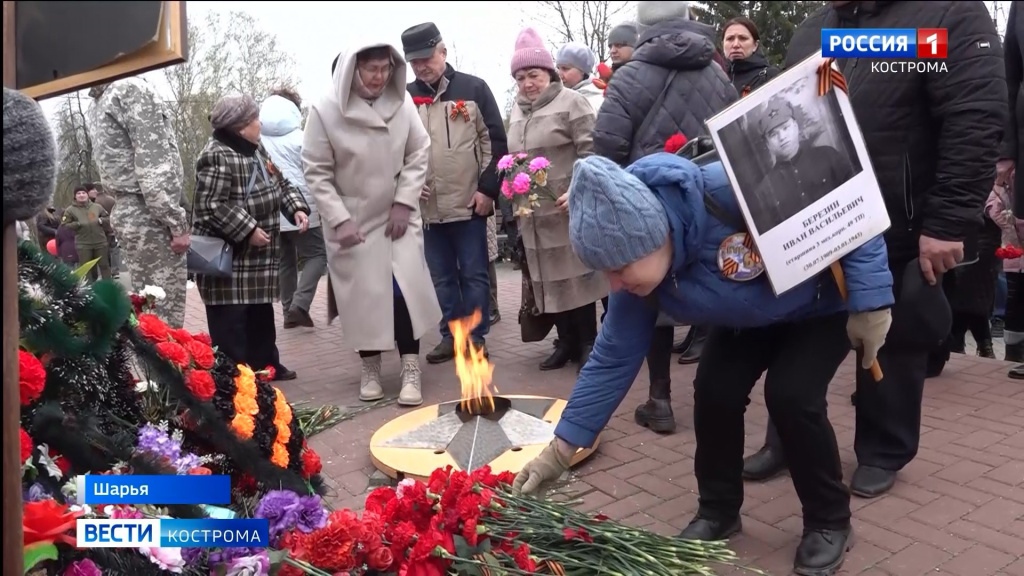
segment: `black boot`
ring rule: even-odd
[[[1024,364],[1018,364],[1009,370],[1008,377],[1012,379],[1024,380]]]
[[[863,498],[875,498],[889,491],[895,483],[897,472],[872,466],[859,465],[855,470],[850,483],[850,489],[851,493]]]
[[[635,409],[635,420],[638,425],[648,428],[656,433],[669,434],[674,433],[676,425],[670,399],[671,381],[667,379],[651,382],[648,401]]]
[[[1005,353],[1004,360],[1011,362],[1024,363],[1024,342],[1012,344],[1006,344],[1005,349]]]
[[[708,328],[701,326],[695,326],[690,329],[693,334],[692,340],[689,347],[679,356],[678,363],[683,365],[694,364],[699,361],[703,348],[708,336]]]
[[[977,353],[978,357],[994,359],[996,358],[991,339],[986,341],[977,342]]]
[[[852,527],[841,530],[805,530],[797,549],[794,564],[794,573],[803,576],[832,576],[838,572],[844,561],[846,552],[852,547],[853,541]]]
[[[1004,334],[1004,319],[1000,317],[993,317],[991,320],[991,334],[993,338],[1003,338]]]
[[[721,541],[725,540],[741,531],[741,521],[739,516],[729,520],[714,520],[703,518],[698,514],[679,535],[679,539],[706,542]]]
[[[694,333],[694,329],[692,326],[687,332],[683,340],[673,345],[672,352],[674,354],[681,354],[685,352],[689,347],[693,340]]]
[[[560,342],[550,356],[540,363],[539,368],[543,371],[553,370],[562,368],[571,361],[578,359],[579,355],[578,351],[567,345]]]
[[[781,450],[768,445],[764,445],[759,451],[744,459],[743,466],[743,478],[747,480],[756,481],[764,481],[773,478],[786,470],[786,462]]]
[[[592,345],[585,345],[582,349],[579,358],[577,368],[577,373],[578,375],[587,362],[592,351]]]

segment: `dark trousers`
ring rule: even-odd
[[[751,391],[757,380],[765,373],[764,392],[768,412],[777,425],[782,445],[790,455],[788,462],[795,489],[801,501],[805,528],[838,529],[848,527],[850,519],[849,493],[842,481],[842,470],[835,434],[828,419],[826,395],[829,383],[850,350],[846,329],[846,313],[798,322],[744,330],[713,328],[702,352],[695,379],[694,427],[696,435],[695,471],[699,492],[699,515],[706,518],[726,520],[738,517],[743,500],[743,481],[744,415]]]
[[[550,314],[553,316],[560,346],[564,346],[576,353],[589,346],[593,346],[597,336],[596,303],[592,303],[571,310]]]
[[[443,315],[440,327],[441,337],[451,339],[451,334],[448,323],[452,320],[469,316],[476,310],[480,310],[483,319],[473,331],[472,336],[475,341],[482,341],[489,330],[490,287],[486,235],[486,218],[475,217],[465,221],[430,225],[424,228],[425,256]]]
[[[276,341],[275,315],[272,303],[255,304],[207,305],[206,310],[209,334],[215,347],[236,362],[247,364],[257,371],[269,366],[278,370],[282,368]]]
[[[397,347],[400,355],[418,355],[420,351],[419,341],[414,336],[410,314],[408,310],[407,305],[403,297],[396,294],[394,298],[394,331]],[[359,351],[359,356],[365,358],[380,355],[381,351]]]
[[[992,338],[990,319],[990,314],[973,314],[965,312],[954,312],[952,319],[951,338],[951,343],[954,350],[961,352],[965,349],[965,336],[969,332],[976,343],[991,342]]]
[[[80,264],[85,264],[93,260],[98,260],[88,273],[88,278],[94,282],[97,278],[107,279],[111,279],[112,275],[109,252],[109,246],[105,245],[99,246],[77,246]]]
[[[492,314],[499,309],[498,306],[498,282],[495,262],[491,261],[488,266],[489,288],[489,299],[491,311]]]
[[[1020,333],[1024,333],[1024,273],[1016,272],[1009,272],[1005,274],[1007,285],[1007,294],[1005,310],[1005,331],[1016,334]],[[1013,344],[1018,343],[1011,338],[1006,344]]]
[[[281,246],[279,269],[279,280],[282,308],[286,311],[293,307],[308,313],[317,290],[319,282],[327,268],[326,250],[322,227],[308,229],[304,234],[297,231],[282,232],[280,236]]]

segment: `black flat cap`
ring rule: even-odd
[[[411,61],[416,59],[427,58],[433,54],[436,47],[442,40],[440,32],[436,25],[432,22],[428,22],[411,27],[403,32],[401,36],[406,61]]]
[[[920,269],[919,259],[913,259],[903,271],[900,293],[893,311],[893,321],[886,343],[902,348],[931,349],[942,343],[950,332],[952,321],[952,312],[944,291],[940,275],[936,285],[928,285]]]

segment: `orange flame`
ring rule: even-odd
[[[463,412],[476,415],[491,414],[495,410],[494,395],[497,391],[492,385],[494,366],[487,358],[483,349],[472,342],[471,337],[472,330],[483,320],[481,312],[478,308],[474,313],[467,317],[450,321],[449,325],[455,345],[455,366],[461,389],[461,399],[460,406]]]

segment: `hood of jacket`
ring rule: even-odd
[[[672,271],[679,271],[697,261],[708,218],[703,199],[704,183],[701,169],[691,162],[683,161],[676,155],[665,153],[657,153],[643,157],[628,167],[626,171],[640,179],[659,199],[666,210],[670,226],[674,249]]]
[[[357,54],[370,48],[385,47],[390,51],[393,64],[393,71],[388,83],[381,95],[375,102],[373,106],[383,120],[388,121],[398,112],[406,98],[407,69],[406,62],[401,52],[388,42],[375,41],[356,42],[348,49],[339,54],[338,63],[333,75],[333,88],[328,99],[338,105],[343,116],[349,116],[362,108],[356,101],[359,97],[352,88],[356,73]]]
[[[701,69],[712,63],[715,51],[715,34],[712,28],[699,22],[683,19],[672,19],[654,25],[645,30],[632,57],[632,61],[638,61],[673,70],[682,70]]]
[[[292,101],[277,95],[272,95],[263,102],[260,110],[261,132],[262,136],[279,137],[301,129],[302,121],[302,115],[300,110]]]

